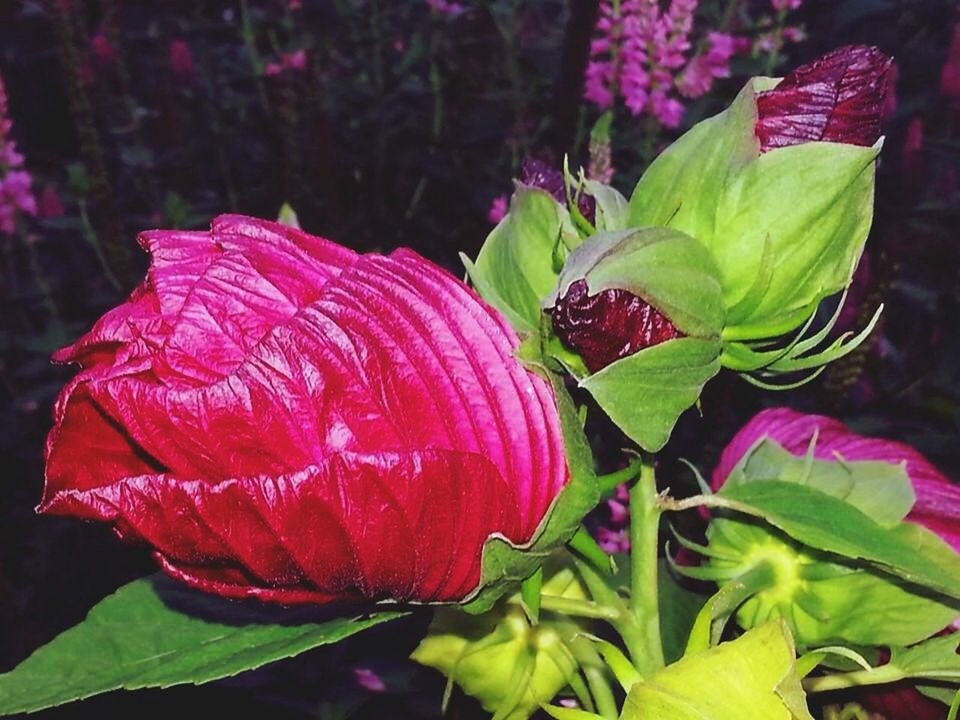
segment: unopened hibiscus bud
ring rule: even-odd
[[[719,368],[720,333],[723,325],[723,306],[716,269],[708,251],[690,236],[663,227],[594,234],[569,255],[554,291],[544,302],[544,310],[550,319],[556,358],[568,368],[626,434],[650,452],[659,449],[666,441],[680,413],[697,401],[702,386]]]
[[[558,202],[566,207],[568,200],[568,192],[567,183],[563,172],[537,160],[528,158],[522,164],[519,182],[525,185],[542,189],[549,193]],[[595,222],[596,208],[596,200],[586,192],[577,193],[573,190],[571,197],[576,196],[577,207],[581,214],[591,223]]]
[[[593,295],[589,294],[586,280],[581,279],[572,283],[563,297],[558,298],[551,312],[553,330],[564,345],[580,355],[591,373],[598,372],[611,363],[644,349],[682,336],[669,319],[638,296],[621,289],[605,289]]]
[[[865,146],[872,146],[881,136],[881,116],[887,91],[892,59],[875,48],[866,46],[846,46],[838,49],[792,71],[775,87],[757,94],[757,119],[755,128],[762,153],[777,148],[814,141],[825,141]]]
[[[544,520],[572,479],[566,462],[557,397],[547,381],[526,369],[515,356],[519,339],[505,321],[458,279],[409,250],[363,255],[286,225],[237,216],[222,216],[208,232],[152,231],[140,237],[153,259],[146,279],[127,301],[101,318],[89,333],[54,357],[83,367],[58,397],[46,457],[46,486],[40,511],[108,522],[122,538],[147,544],[166,573],[197,588],[222,595],[288,603],[357,599],[459,602],[502,578],[480,561],[493,553],[504,573],[532,572],[530,565],[508,571],[511,548],[551,536],[556,546],[571,536],[582,514],[560,530]],[[524,432],[506,432],[520,417]]]
[[[627,222],[630,227],[666,226],[685,232],[700,241],[712,255],[718,267],[726,312],[724,365],[749,373],[781,360],[770,372],[790,372],[793,368],[815,369],[817,363],[795,361],[777,352],[755,353],[763,343],[791,332],[811,318],[822,300],[848,286],[872,223],[875,161],[880,149],[880,120],[891,60],[874,48],[855,46],[839,49],[779,80],[771,78],[752,78],[728,110],[696,125],[656,159],[638,183],[630,200]],[[822,363],[837,356],[836,352],[822,356]]]
[[[955,603],[909,585],[864,564],[848,561],[804,547],[764,524],[722,516],[712,521],[707,531],[709,563],[720,584],[741,582],[767,564],[770,573],[738,611],[737,620],[745,627],[753,627],[771,617],[784,617],[801,643],[847,642],[874,645],[909,645],[935,634],[956,619],[958,612]],[[904,522],[922,525],[956,548],[960,548],[960,489],[945,478],[916,450],[901,443],[856,435],[835,419],[801,414],[784,407],[762,411],[742,428],[725,449],[712,477],[712,488],[773,480],[800,483],[846,501],[879,524],[891,528]],[[929,540],[950,556],[950,548],[932,535]]]
[[[505,720],[525,720],[538,711],[541,705],[549,702],[581,671],[578,656],[590,655],[590,641],[580,635],[592,629],[563,616],[545,614],[536,625],[532,624],[521,607],[518,596],[480,616],[468,617],[454,608],[442,608],[436,612],[426,636],[411,656],[417,662],[440,671],[481,703],[486,710]],[[563,569],[550,576],[543,586],[542,593],[574,601],[586,599],[586,594],[576,575],[569,569]]]

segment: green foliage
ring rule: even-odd
[[[183,586],[159,575],[129,583],[94,607],[83,622],[59,635],[10,672],[0,676],[0,715],[40,710],[112,690],[170,686],[188,683],[199,684],[230,676],[340,640],[371,627],[405,615],[401,612],[383,612],[365,617],[295,622],[295,612],[242,605],[188,590]]]
[[[855,560],[861,560],[877,569],[951,598],[960,598],[960,558],[938,537],[921,527],[905,523],[885,527],[851,504],[833,497],[815,488],[777,480],[726,487],[715,496],[716,504],[761,518],[799,542],[812,548]]]
[[[848,284],[872,222],[874,161],[880,149],[832,143],[811,142],[761,153],[754,132],[756,117],[756,93],[774,84],[770,78],[754,78],[726,111],[695,126],[662,154],[641,178],[630,200],[629,224],[666,226],[687,232],[711,250],[719,270],[728,314],[724,337],[732,341],[769,339],[790,331],[807,321],[823,298],[841,290]]]
[[[631,687],[620,720],[813,720],[806,707],[805,697],[795,670],[795,654],[793,641],[787,628],[781,623],[771,622],[748,632],[740,638],[707,650],[689,655]]]
[[[743,456],[725,481],[725,487],[733,487],[747,483],[777,480],[809,486],[849,503],[856,507],[881,525],[895,525],[905,517],[915,502],[915,494],[910,480],[903,466],[877,461],[818,460],[809,455],[805,457],[797,457],[769,438],[763,438]]]
[[[549,193],[539,189],[518,185],[511,200],[510,211],[489,235],[474,263],[461,256],[471,280],[481,295],[492,305],[506,316],[517,331],[529,333],[535,332],[540,324],[541,301],[554,287],[557,277],[554,260],[556,250],[579,242],[579,236],[571,223],[568,211],[555,201]]]
[[[581,380],[580,385],[590,393],[601,407],[623,432],[647,451],[656,452],[665,445],[679,416],[698,401],[704,385],[719,371],[720,342],[713,340],[706,340],[688,337],[671,340],[639,352],[615,362],[600,371]]]
[[[581,666],[571,646],[590,643],[579,634],[584,631],[580,624],[561,616],[552,616],[532,625],[519,604],[502,604],[482,616],[469,616],[454,608],[439,608],[426,636],[411,656],[417,662],[439,670],[468,694],[478,699],[485,708],[501,720],[525,720],[577,677]],[[570,600],[584,600],[587,596],[572,570],[562,569],[551,576],[542,586],[543,594]]]
[[[960,605],[859,562],[844,562],[835,556],[810,551],[764,523],[721,518],[712,522],[709,530],[710,550],[738,560],[710,559],[710,566],[717,569],[736,568],[740,574],[762,562],[772,562],[774,573],[765,585],[755,589],[738,610],[736,619],[743,628],[755,627],[771,617],[781,617],[787,622],[798,642],[807,645],[841,642],[868,645],[910,644],[927,638],[952,622],[960,612]],[[723,587],[737,582],[736,577]]]

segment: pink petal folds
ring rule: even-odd
[[[718,490],[741,459],[761,438],[770,438],[795,456],[805,456],[814,433],[818,433],[813,455],[820,460],[879,461],[894,464],[906,463],[906,471],[915,490],[916,502],[906,519],[926,527],[937,534],[960,552],[960,485],[954,484],[934,467],[920,452],[901,442],[858,435],[837,420],[826,416],[802,414],[784,406],[761,411],[740,429],[723,451],[711,479],[711,487]]]
[[[121,537],[150,544],[165,571],[196,587],[223,595],[291,603],[353,598],[447,601],[463,599],[479,585],[482,544],[496,532],[517,543],[529,542],[568,478],[557,412],[549,385],[514,358],[518,339],[506,323],[462,282],[409,250],[365,256],[283,225],[242,217],[217,217],[209,232],[153,231],[140,236],[153,261],[146,280],[124,304],[104,315],[87,335],[54,357],[81,364],[82,370],[59,396],[47,449],[47,483],[40,511],[111,522]]]
[[[759,93],[757,100],[758,117],[755,128],[763,152],[781,147],[814,141],[825,141],[870,146],[880,137],[882,114],[892,59],[873,47],[855,45],[839,48],[791,72],[774,89]]]

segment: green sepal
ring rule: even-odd
[[[764,520],[795,540],[811,548],[853,560],[949,598],[960,599],[960,557],[935,534],[918,525],[903,522],[893,525],[882,525],[855,506],[810,486],[778,480],[769,480],[725,487],[715,495],[704,499],[704,505],[725,508]]]
[[[776,79],[753,78],[726,111],[695,126],[657,158],[638,183],[630,200],[629,221],[632,226],[655,225],[677,228],[699,239],[712,253],[719,269],[728,315],[726,333],[735,340],[758,340],[780,336],[803,324],[822,299],[848,286],[872,221],[874,163],[882,143],[869,148],[838,143],[812,142],[761,152],[755,133],[757,93],[776,85]]]
[[[594,180],[586,180],[584,184],[587,194],[591,195],[596,201],[596,209],[595,226],[597,232],[605,232],[625,230],[630,227],[628,218],[629,210],[627,199],[617,190],[611,186]]]
[[[657,452],[666,444],[680,415],[697,402],[704,386],[719,370],[720,341],[687,337],[671,340],[643,350],[613,363],[597,373],[587,376],[578,383],[592,395],[598,404],[626,435],[648,452]]]
[[[621,720],[812,720],[795,666],[796,659],[793,640],[786,626],[778,622],[771,622],[748,632],[735,640],[687,656],[650,677],[633,685],[626,699]]]
[[[582,635],[586,628],[581,623],[551,614],[534,626],[520,606],[520,598],[515,596],[510,603],[500,603],[493,610],[482,615],[468,615],[455,608],[438,608],[426,636],[411,656],[415,661],[438,670],[476,699],[499,720],[526,720],[567,685],[581,685],[580,662],[573,648],[578,643],[589,643]],[[542,586],[543,594],[574,600],[585,600],[587,596],[574,571],[567,567],[552,573]]]
[[[83,621],[57,636],[8,673],[0,675],[0,716],[36,711],[118,689],[164,688],[180,684],[200,684],[234,675],[341,639],[408,613],[387,611],[363,617],[320,618],[315,608],[295,609],[236,602],[195,591],[160,574],[129,583],[97,604]]]
[[[893,526],[903,520],[915,503],[916,495],[904,466],[881,461],[849,461],[841,457],[823,461],[814,457],[815,438],[805,456],[796,456],[768,437],[763,437],[750,448],[731,471],[724,483],[725,488],[749,483],[776,480],[810,486],[851,504],[883,526]]]
[[[754,568],[769,564],[774,574],[766,584],[743,598],[736,615],[737,623],[744,628],[756,627],[772,618],[784,618],[798,642],[804,645],[847,643],[871,645],[904,645],[918,642],[950,624],[960,613],[960,605],[891,576],[863,563],[848,561],[806,548],[765,524],[718,517],[707,529],[710,547],[727,555],[739,552],[739,561],[710,558],[708,567],[721,571],[736,568],[744,577]],[[721,583],[722,588],[736,587],[738,579]]]
[[[724,306],[716,267],[710,254],[697,240],[687,234],[666,228],[649,227],[598,233],[592,236],[570,254],[554,290],[544,300],[544,307],[551,308],[576,280],[585,280],[590,296],[608,289],[622,289],[634,294],[665,315],[684,335],[706,339],[719,338],[724,326]]]
[[[571,539],[578,529],[585,515],[596,506],[600,499],[600,487],[594,468],[593,456],[583,432],[576,408],[565,387],[562,376],[539,367],[551,383],[558,408],[570,475],[570,480],[557,497],[530,541],[522,546],[514,545],[502,536],[493,536],[483,545],[481,581],[477,592],[464,603],[463,609],[470,613],[483,613],[490,609],[498,598],[531,575],[551,552]]]
[[[697,402],[705,383],[719,371],[724,309],[715,267],[709,253],[690,235],[665,228],[642,228],[612,232],[602,232],[591,237],[570,254],[554,291],[544,300],[544,307],[552,307],[574,282],[585,279],[590,295],[609,289],[623,289],[639,297],[665,315],[685,336],[644,349],[614,363],[590,375],[577,357],[553,338],[546,345],[627,436],[652,453],[664,447],[680,414]]]
[[[580,238],[565,207],[556,202],[550,194],[540,189],[518,184],[511,199],[509,212],[490,233],[474,263],[462,255],[470,279],[482,297],[507,318],[519,333],[534,333],[539,326],[541,300],[553,289],[557,278],[553,257],[559,245],[565,251],[579,244]]]

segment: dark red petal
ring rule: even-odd
[[[763,153],[776,148],[814,141],[826,141],[866,146],[873,145],[881,135],[881,117],[892,59],[875,48],[866,46],[848,46],[837,49],[806,65],[801,66],[786,76],[776,88],[760,93],[757,98],[758,117],[755,128]]]
[[[519,180],[522,184],[542,189],[552,195],[556,201],[566,207],[567,203],[567,191],[565,178],[563,173],[540,161],[529,158],[523,161]],[[596,202],[594,197],[582,191],[577,198],[577,206],[582,215],[591,223],[595,222],[596,208]]]
[[[481,545],[495,531],[514,537],[520,528],[516,495],[493,465],[478,455],[432,450],[423,452],[370,455],[342,454],[293,474],[232,479],[216,483],[159,475],[132,477],[107,486],[59,492],[50,502],[49,511],[114,522],[122,537],[145,541],[154,547],[172,573],[204,590],[290,602],[353,596],[439,601],[463,598],[479,583]]]
[[[590,372],[597,372],[613,362],[633,354],[641,350],[682,336],[669,319],[639,297],[623,289],[608,289],[589,296],[586,280],[578,280],[570,285],[565,295],[557,301],[550,314],[554,331],[563,344],[580,355]]]

